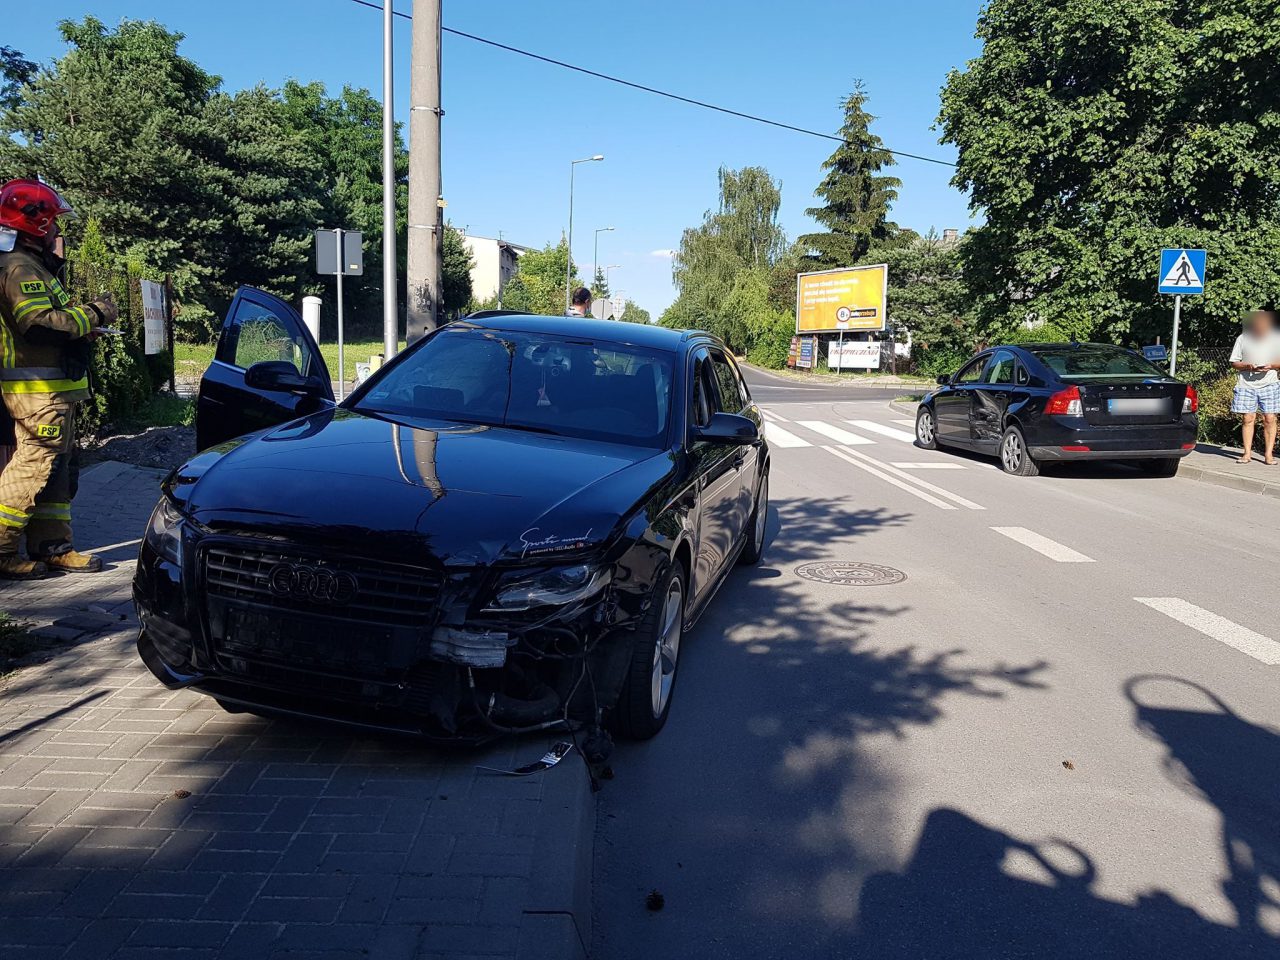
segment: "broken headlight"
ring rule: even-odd
[[[153,511],[145,533],[146,542],[164,559],[181,567],[182,559],[182,526],[185,520],[178,508],[166,497],[161,499]]]
[[[487,613],[518,612],[544,606],[562,606],[589,599],[603,589],[611,579],[609,570],[605,567],[589,564],[543,570],[532,574],[525,572],[510,575],[499,584],[492,599],[484,608]]]

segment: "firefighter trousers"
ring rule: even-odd
[[[35,558],[56,555],[71,549],[71,506],[78,484],[78,460],[75,449],[74,430],[76,403],[47,394],[5,394],[3,400],[14,423],[16,447],[13,457],[0,474],[0,555],[18,553],[24,532],[29,554]]]

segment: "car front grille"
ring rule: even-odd
[[[209,600],[232,601],[238,606],[316,616],[332,621],[343,620],[366,626],[425,628],[435,612],[442,581],[440,574],[429,569],[358,558],[307,554],[262,544],[219,543],[208,546],[203,552],[204,589]]]

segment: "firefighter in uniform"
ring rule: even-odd
[[[0,187],[0,394],[14,424],[17,451],[0,475],[0,578],[33,579],[52,571],[89,572],[101,570],[101,559],[74,551],[71,541],[71,505],[78,479],[73,453],[76,404],[89,398],[88,366],[90,341],[117,317],[117,309],[109,297],[82,306],[73,304],[55,274],[62,264],[58,217],[73,212],[60,195],[49,186],[34,180],[13,180]],[[19,553],[24,533],[29,560]]]

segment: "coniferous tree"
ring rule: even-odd
[[[828,172],[814,194],[825,202],[805,212],[827,230],[801,236],[797,242],[807,252],[806,261],[811,268],[821,269],[855,265],[862,259],[873,242],[882,241],[894,233],[896,228],[887,218],[902,182],[879,172],[895,163],[893,155],[885,149],[879,137],[870,132],[872,117],[865,109],[869,97],[859,81],[843,105],[845,120],[839,132],[843,141],[822,166]]]

